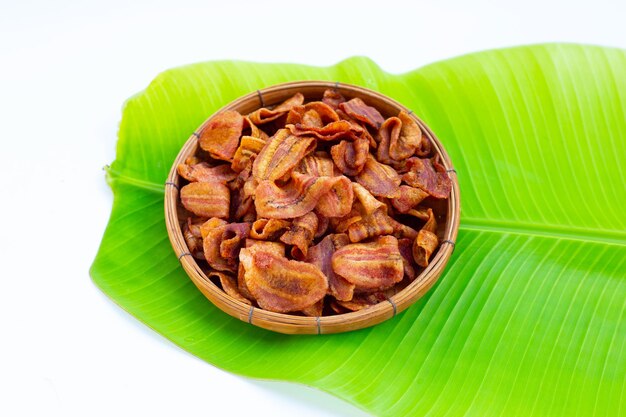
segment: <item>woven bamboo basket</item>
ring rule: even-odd
[[[415,280],[401,291],[384,301],[362,310],[333,316],[311,317],[272,312],[249,306],[231,297],[209,279],[189,252],[182,233],[178,210],[179,190],[180,179],[176,167],[198,151],[197,134],[211,119],[213,115],[198,128],[185,143],[173,164],[165,186],[165,215],[168,234],[174,250],[182,266],[198,289],[217,307],[228,314],[245,322],[273,331],[289,334],[324,334],[344,332],[372,326],[391,318],[403,311],[426,293],[434,284],[442,273],[454,249],[460,218],[460,201],[458,181],[452,163],[443,146],[428,126],[403,105],[379,93],[362,87],[340,83],[321,81],[302,81],[281,84],[255,91],[232,102],[218,111],[235,110],[243,114],[249,113],[261,107],[271,107],[301,91],[307,101],[320,99],[327,88],[335,88],[348,99],[360,97],[368,104],[378,109],[385,118],[396,115],[403,109],[414,118],[433,145],[433,151],[438,154],[452,181],[451,195],[445,202],[444,219],[438,233],[441,243],[429,264]]]

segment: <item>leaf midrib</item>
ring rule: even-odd
[[[460,229],[495,233],[525,235],[532,237],[543,237],[556,239],[581,241],[614,245],[621,246],[626,246],[626,233],[618,231],[595,229],[594,230],[575,226],[547,225],[543,225],[528,223],[520,223],[516,224],[511,222],[472,218],[461,217]]]
[[[626,232],[597,229],[590,229],[576,226],[546,225],[531,223],[512,222],[504,220],[496,220],[462,217],[459,229],[481,232],[522,235],[533,237],[540,237],[564,240],[573,240],[620,246],[626,246]],[[109,166],[105,168],[108,180],[115,192],[114,182],[121,182],[141,189],[159,194],[164,194],[164,185],[122,174]]]

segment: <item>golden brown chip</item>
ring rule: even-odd
[[[431,215],[429,214],[428,209],[418,207],[414,209],[410,209],[406,214],[413,216],[417,218],[426,222],[430,219]]]
[[[192,165],[184,164],[180,164],[177,168],[178,174],[190,182],[227,182],[237,178],[237,173],[232,170],[231,167],[226,164],[212,167],[206,162],[201,162]]]
[[[320,115],[320,114],[313,110],[306,110],[302,117],[301,122],[303,126],[309,126],[313,127],[320,128],[324,126],[324,124]]]
[[[428,231],[432,233],[436,233],[437,227],[437,222],[433,211],[430,207],[426,210],[427,214],[427,218],[426,223],[422,226],[422,230],[424,230]]]
[[[393,168],[387,165],[378,162],[370,155],[368,155],[366,162],[361,172],[355,176],[355,180],[364,187],[372,194],[379,197],[395,198],[400,195],[400,191],[399,187],[401,182],[401,178]]]
[[[240,144],[234,155],[232,164],[231,164],[233,171],[240,172],[244,170],[265,146],[266,140],[260,138],[249,136],[242,136]]]
[[[278,256],[285,257],[285,246],[283,243],[270,241],[258,240],[247,238],[243,247],[248,248],[253,246],[257,246],[257,249],[261,249],[265,251],[271,252]],[[242,295],[250,300],[255,301],[254,296],[250,292],[245,282],[245,270],[242,263],[240,261],[239,263],[237,281],[238,288]]]
[[[244,124],[243,129],[242,136],[248,136],[261,139],[265,142],[269,137],[266,132],[260,129],[246,116],[244,119]]]
[[[384,119],[378,110],[365,104],[361,98],[354,98],[346,102],[340,104],[339,108],[345,112],[351,117],[372,127],[378,129],[384,121]]]
[[[320,117],[324,125],[326,125],[340,120],[340,119],[335,110],[330,106],[322,101],[315,101],[305,104],[304,106],[307,111],[315,111]]]
[[[422,142],[422,132],[415,120],[405,112],[401,111],[398,117],[392,117],[386,120],[380,128],[378,138],[379,146],[377,150],[377,159],[381,162],[392,165],[404,160],[414,155],[418,149],[421,150]]]
[[[426,157],[430,154],[432,149],[432,145],[430,141],[427,139],[425,135],[422,135],[422,139],[418,147],[415,152],[415,154],[419,157]]]
[[[377,149],[377,143],[364,124],[356,120],[351,117],[345,112],[339,108],[336,111],[341,120],[345,120],[349,122],[353,127],[353,131],[352,138],[355,139],[359,137],[364,138],[368,140],[370,149]]]
[[[297,93],[273,109],[261,108],[248,115],[249,118],[252,123],[258,125],[264,124],[276,120],[281,116],[288,113],[293,107],[301,105],[304,103],[304,97],[301,93]]]
[[[353,204],[354,198],[354,194],[351,182],[346,176],[337,176],[337,180],[328,192],[320,197],[316,209],[320,215],[331,218],[338,217],[342,217],[349,213]]]
[[[200,158],[194,155],[187,158],[186,159],[184,163],[187,165],[195,165],[200,163],[203,162]]]
[[[402,176],[402,180],[408,185],[419,188],[425,191],[430,195],[436,198],[447,198],[451,190],[451,181],[444,167],[439,162],[437,157],[429,159],[424,159],[413,157],[407,160],[408,167],[409,171]]]
[[[402,120],[403,124],[403,132],[401,135],[411,136],[415,136],[420,137],[414,153],[417,157],[426,157],[430,154],[432,150],[432,146],[430,141],[426,135],[422,131],[418,123],[408,114],[402,111],[398,117]]]
[[[230,223],[224,227],[219,248],[219,253],[222,258],[227,259],[237,259],[239,251],[249,234],[250,228],[250,223]],[[207,238],[211,239],[211,232]],[[213,232],[214,235],[217,232]]]
[[[338,233],[346,233],[350,225],[354,224],[362,219],[361,212],[358,208],[353,206],[350,212],[345,216],[338,218],[330,218],[330,229]]]
[[[359,202],[361,207],[364,214],[370,214],[377,210],[381,209],[386,212],[387,206],[382,202],[376,199],[366,188],[359,184],[353,182],[352,187],[356,198]]]
[[[285,186],[280,186],[271,181],[264,181],[260,182],[256,190],[255,206],[259,216],[267,218],[287,219],[301,216],[313,210],[323,195],[329,192],[332,187],[338,182],[341,181],[342,177],[317,177],[294,172],[290,181]]]
[[[429,194],[421,189],[405,185],[400,185],[400,194],[397,198],[391,199],[391,203],[396,210],[401,213],[407,213],[411,209],[415,207],[425,199]]]
[[[379,303],[386,300],[387,298],[384,293],[380,292],[376,292],[374,293],[363,293],[355,295],[351,300],[345,301],[337,300],[337,303],[342,307],[350,311],[359,311],[365,308],[370,307]]]
[[[245,169],[240,172],[239,173],[236,179],[228,183],[228,185],[231,190],[231,194],[230,217],[231,221],[240,221],[253,222],[256,218],[255,208],[253,204],[254,190],[256,186],[256,181],[251,175],[252,166],[248,164]]]
[[[249,176],[245,181],[243,184],[243,195],[246,197],[254,197],[256,188],[258,186],[258,182],[257,179],[252,176]]]
[[[345,215],[350,211],[354,197],[349,178],[341,177],[333,186],[330,191],[321,197],[317,205],[316,209],[319,214],[326,217],[340,217]],[[317,152],[313,155],[309,155],[303,158],[296,170],[297,172],[313,176],[336,176],[334,164],[326,152]]]
[[[256,246],[260,250],[272,252],[279,256],[285,256],[285,245],[280,242],[269,241],[259,240],[249,238],[245,240],[244,248],[250,248]]]
[[[328,235],[315,246],[310,247],[307,256],[307,262],[314,264],[322,271],[327,278],[329,283],[328,294],[333,296],[338,300],[348,300],[352,299],[355,285],[349,282],[342,277],[335,274],[331,264],[333,253],[338,249],[350,243],[348,237],[344,234]]]
[[[187,222],[186,223],[191,234],[195,237],[197,237],[202,238],[201,229],[201,227],[204,222],[204,220],[199,218],[194,218],[191,216],[187,218]]]
[[[255,301],[254,296],[250,292],[247,287],[244,276],[246,271],[240,261],[238,265],[237,278],[237,287],[241,295],[251,301]]]
[[[209,230],[203,240],[204,255],[209,265],[215,270],[237,272],[237,263],[239,251],[249,233],[250,227],[249,223],[231,223],[214,227]]]
[[[285,125],[293,124],[291,125],[301,124],[304,117],[304,115],[307,111],[303,105],[299,105],[291,108],[287,115],[285,121]]]
[[[404,276],[410,281],[412,281],[416,278],[417,274],[415,267],[415,262],[413,258],[412,252],[412,248],[414,239],[406,238],[398,239],[398,245],[400,253],[402,257],[403,263]]]
[[[417,237],[414,242],[413,247],[413,257],[416,263],[421,266],[424,267],[428,266],[430,257],[438,245],[438,240],[437,235],[433,233],[425,230],[420,230]]]
[[[224,292],[237,300],[246,304],[251,305],[250,300],[243,296],[238,287],[237,282],[234,278],[222,272],[213,271],[208,274],[208,279],[214,278],[218,278]]]
[[[273,110],[277,112],[282,112],[286,113],[292,108],[296,106],[304,104],[304,96],[300,93],[296,93],[290,98],[286,100],[274,108]]]
[[[228,222],[222,219],[216,217],[214,218],[210,218],[199,226],[201,238],[204,240],[207,236],[209,232],[210,231],[215,228],[221,226],[226,225],[229,223]]]
[[[399,222],[393,218],[389,216],[388,221],[391,225],[393,229],[393,235],[398,238],[407,238],[412,240],[416,238],[419,233],[414,229],[409,226]]]
[[[416,151],[422,147],[422,131],[417,123],[408,113],[401,111],[398,116],[399,119],[402,125],[399,137],[395,138],[392,137],[389,148],[389,153],[392,159],[397,160],[402,160],[411,157]]]
[[[335,176],[335,167],[332,160],[326,152],[317,152],[314,154],[305,156],[301,161],[296,171],[305,174],[313,176]]]
[[[231,219],[235,221],[252,221],[256,218],[256,214],[253,200],[252,196],[245,195],[243,189],[237,189],[231,192],[231,206],[230,211],[231,215]]]
[[[328,89],[324,91],[322,102],[328,105],[333,109],[337,109],[340,104],[346,101],[345,97],[335,89]]]
[[[286,127],[293,135],[300,136],[314,136],[323,141],[332,141],[341,138],[360,134],[364,128],[344,120],[337,120],[339,121],[332,122],[321,127],[297,125],[288,124]]]
[[[292,222],[286,220],[258,218],[252,225],[250,233],[250,237],[254,239],[267,240],[274,240],[278,238],[288,229]]]
[[[437,224],[433,211],[429,208],[427,212],[428,219],[418,234],[413,244],[413,257],[416,263],[421,266],[424,267],[428,266],[430,257],[440,243],[436,234]]]
[[[244,279],[248,289],[257,301],[260,307],[270,311],[285,313],[295,311],[301,311],[312,306],[325,296],[328,286],[327,280],[323,273],[317,267],[306,262],[288,260],[283,256],[279,256],[273,252],[264,250],[257,245],[241,250],[239,258],[245,269]]]
[[[200,235],[195,231],[199,229],[199,227],[195,227],[191,222],[191,218],[188,218],[188,222],[183,224],[183,236],[187,245],[189,252],[195,257],[193,258],[203,259],[204,257],[202,249],[202,239]]]
[[[402,280],[404,272],[402,257],[399,251],[397,238],[391,236],[382,236],[369,243],[353,243],[342,247],[335,252],[332,257],[332,265],[333,271],[355,285],[357,290],[372,290],[388,288]]]
[[[291,109],[287,117],[285,124],[287,125],[292,124],[302,129],[315,128],[320,128],[328,124],[338,121],[339,117],[333,108],[322,102],[316,101],[305,104],[302,106],[298,106]]]
[[[252,175],[259,181],[266,180],[274,180],[281,179],[289,175],[305,156],[315,150],[316,142],[314,138],[310,137],[298,137],[293,135],[286,129],[280,129],[275,135],[271,137],[255,159],[253,165]]]
[[[316,317],[320,317],[322,314],[324,306],[324,300],[323,298],[311,306],[306,308],[302,310],[302,312],[305,316]]]
[[[373,149],[377,149],[377,143],[373,137],[365,127],[363,130],[363,131],[359,136],[364,138],[368,140],[370,149],[375,150]]]
[[[381,197],[380,200],[386,207],[386,213],[391,217],[395,216],[396,214],[396,209],[393,207],[392,202],[393,199]]]
[[[212,119],[201,131],[198,141],[200,147],[211,154],[212,158],[231,161],[237,149],[242,132],[244,122],[244,118],[236,111],[225,111],[215,115]]]
[[[331,147],[331,152],[332,160],[339,169],[342,172],[346,175],[353,176],[360,173],[365,165],[369,152],[369,141],[365,138],[357,138],[353,140],[343,140],[338,144]]]
[[[211,217],[228,218],[229,214],[230,200],[230,193],[228,188],[224,183],[214,182],[192,182],[182,187],[180,193],[181,201],[184,207],[191,212],[201,217],[209,218]]]
[[[391,157],[390,152],[390,145],[392,141],[397,142],[402,126],[401,120],[397,117],[391,117],[384,121],[379,130],[376,139],[378,143],[378,147],[376,151],[376,157],[379,162],[387,164],[392,164],[394,158]]]
[[[344,314],[349,312],[351,311],[347,309],[340,305],[337,300],[331,298],[328,304],[331,310],[336,314]]]
[[[294,219],[289,229],[280,237],[280,241],[289,245],[293,245],[291,252],[292,257],[299,260],[305,259],[310,245],[318,228],[318,218],[316,214],[312,212],[310,212],[302,216]]]
[[[370,214],[362,214],[362,218],[349,226],[347,230],[349,238],[353,242],[358,242],[373,237],[391,234],[394,232],[394,226],[393,221],[383,210],[377,210]]]
[[[316,232],[314,238],[318,238],[326,234],[326,232],[328,229],[330,222],[328,217],[320,215],[316,212],[318,219],[318,227]]]

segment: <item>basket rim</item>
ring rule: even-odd
[[[460,220],[460,196],[458,180],[454,167],[443,145],[430,128],[413,111],[397,101],[376,91],[360,86],[338,82],[318,80],[306,81],[294,81],[272,85],[249,93],[238,98],[222,107],[209,116],[190,136],[180,150],[173,162],[165,184],[165,217],[168,235],[176,255],[187,274],[194,283],[217,308],[243,321],[271,330],[286,333],[330,333],[354,330],[374,325],[393,317],[407,308],[423,296],[439,278],[451,256],[455,246]],[[265,102],[264,97],[271,93],[298,91],[304,88],[335,88],[345,95],[377,99],[392,107],[405,111],[416,121],[433,146],[448,174],[452,183],[451,193],[449,198],[444,235],[437,252],[428,265],[409,285],[386,300],[361,310],[337,315],[316,317],[291,315],[287,313],[278,313],[251,306],[231,297],[209,279],[190,254],[179,225],[177,204],[180,179],[176,167],[197,149],[197,134],[215,115],[228,110],[235,110],[243,104],[255,99],[259,102],[259,107],[275,104]]]

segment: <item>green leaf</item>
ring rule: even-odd
[[[218,367],[242,375],[304,383],[332,393],[376,415],[393,416],[416,415],[623,415],[626,411],[626,128],[626,51],[586,46],[551,44],[476,53],[431,65],[403,75],[387,74],[367,58],[351,58],[330,68],[239,62],[209,62],[166,71],[125,104],[116,159],[107,174],[115,195],[113,212],[91,272],[95,283],[124,309],[178,345]],[[335,80],[369,87],[397,99],[423,117],[445,145],[457,169],[461,188],[462,218],[456,250],[443,276],[432,290],[407,311],[378,326],[346,334],[296,337],[272,333],[246,324],[224,314],[207,301],[186,276],[169,245],[163,219],[163,183],[180,146],[208,115],[238,96],[275,83],[302,79]]]

